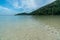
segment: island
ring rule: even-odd
[[[29,13],[23,12],[25,13],[19,13],[14,16],[21,15],[32,15]]]
[[[23,12],[25,13],[21,13],[15,14],[15,16],[24,15],[37,15],[35,14],[29,13]]]

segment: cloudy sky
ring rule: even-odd
[[[28,13],[37,9],[50,3],[56,0],[0,0],[0,15],[12,15],[18,13],[24,12],[28,12]]]

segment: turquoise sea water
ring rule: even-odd
[[[60,16],[28,16],[24,15],[26,16],[0,16],[0,40],[60,40]]]

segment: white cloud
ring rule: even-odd
[[[9,2],[15,9],[19,9],[20,8],[25,9],[22,11],[26,11],[31,10],[36,8],[37,6],[35,2],[34,1],[36,0],[7,0],[7,2]],[[28,9],[29,10],[27,10],[27,9]]]
[[[13,6],[16,8],[19,8],[24,6],[25,5],[27,6],[25,7],[33,8],[31,7],[36,7],[36,2],[35,4],[34,0],[20,0],[22,1],[18,0],[7,0],[7,2],[8,2]],[[20,3],[21,1],[21,5]],[[20,1],[20,2],[19,3],[19,1]]]
[[[41,7],[51,3],[55,1],[56,0],[35,0],[35,1],[39,8],[40,7]]]
[[[9,9],[2,6],[0,6],[0,10],[3,9],[8,11]]]
[[[22,0],[22,8],[24,8],[24,11],[28,12],[34,10],[36,7],[37,9],[37,6],[34,0]]]
[[[14,2],[13,5],[15,8],[19,8],[19,6],[18,2]]]
[[[13,15],[15,12],[12,10],[8,8],[1,6],[0,7],[0,15]]]
[[[25,0],[21,3],[24,5],[26,5],[26,7],[31,8],[35,8],[37,6],[34,0]]]

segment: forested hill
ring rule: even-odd
[[[54,1],[54,2],[43,7],[36,10],[32,12],[31,13],[31,14],[38,15],[60,15],[60,0],[58,0]]]

